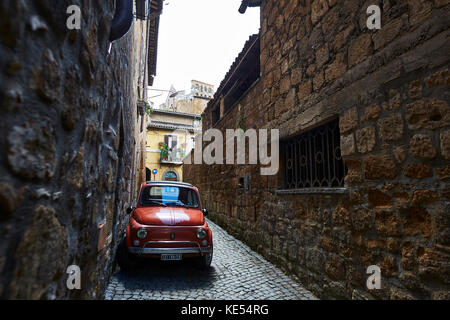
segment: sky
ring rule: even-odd
[[[185,90],[190,93],[190,80],[196,80],[212,84],[217,88],[237,56],[243,48],[250,35],[258,32],[260,24],[260,8],[247,8],[246,14],[240,14],[238,10],[242,0],[165,0],[162,14],[160,18],[157,64],[157,72],[152,88],[158,89],[169,90],[172,83],[177,90]],[[165,93],[161,96],[149,99],[158,106],[165,101],[167,94]],[[161,93],[157,91],[149,91],[149,97],[155,96]]]

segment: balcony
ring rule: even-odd
[[[160,155],[160,163],[162,164],[181,165],[183,164],[182,160],[183,158],[181,153],[178,149],[177,151],[169,152],[167,152],[161,151]]]

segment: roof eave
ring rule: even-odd
[[[247,7],[257,7],[261,5],[262,1],[263,0],[242,0],[241,6],[240,6],[239,11],[242,15],[243,14],[246,12]]]
[[[159,24],[160,20],[159,18],[162,13],[163,6],[163,2],[160,0],[152,0],[151,3],[150,13],[148,21],[149,26],[148,31],[148,39],[149,37],[148,46],[148,82],[149,86],[152,86],[155,75],[156,77],[157,54],[158,46]]]

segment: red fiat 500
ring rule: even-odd
[[[212,233],[204,217],[207,215],[207,210],[202,208],[197,187],[187,183],[164,181],[153,181],[142,184],[137,206],[128,208],[126,213],[131,214],[125,237],[118,248],[117,261],[122,270],[127,270],[140,258],[155,258],[163,260],[181,260],[185,258],[195,258],[198,266],[204,269],[210,266],[213,254],[213,246]]]

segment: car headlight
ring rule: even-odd
[[[205,238],[207,233],[206,233],[205,229],[201,228],[199,228],[196,233],[198,239],[202,239]]]
[[[137,237],[140,239],[145,239],[147,236],[147,230],[144,228],[140,228],[137,232]]]

